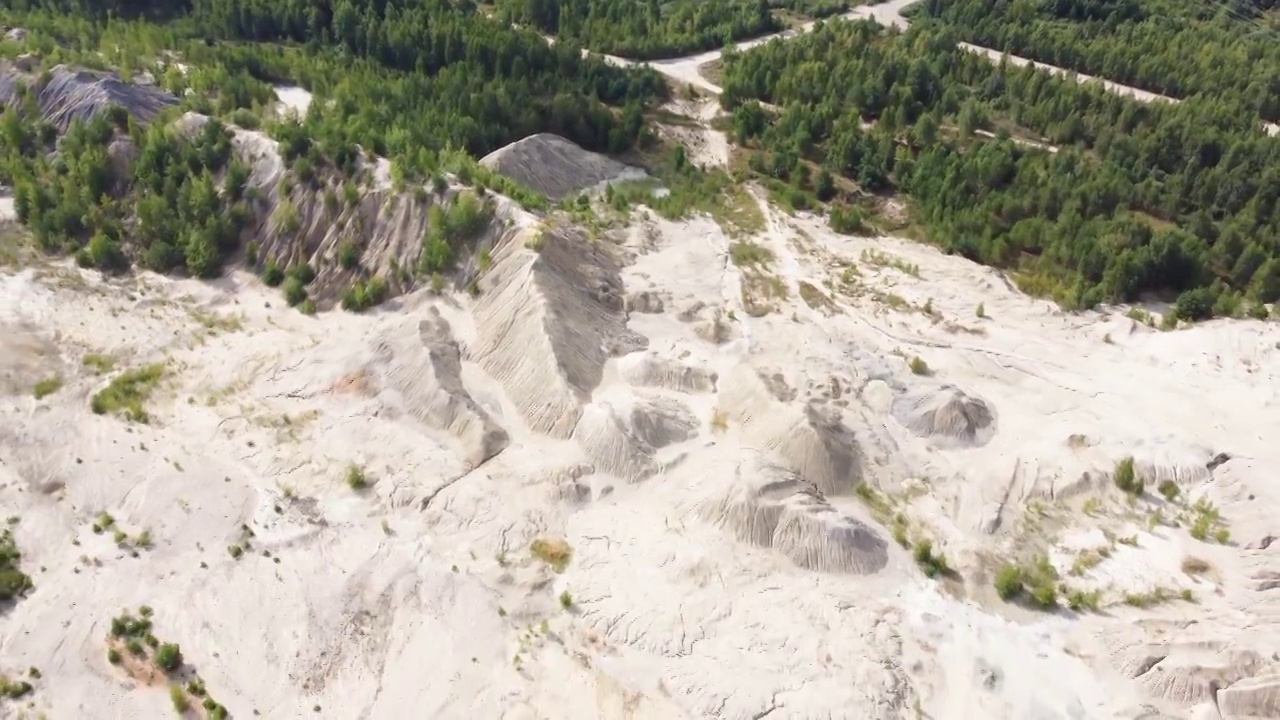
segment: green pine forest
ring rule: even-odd
[[[1246,62],[1268,68],[1275,51],[1235,26],[1236,16],[1167,15],[1179,31],[1163,44],[1151,33],[1152,52],[1130,54],[1164,0],[1134,0],[1095,7],[1080,0],[990,5],[981,0],[922,5],[914,28],[902,34],[865,22],[830,22],[798,38],[725,55],[721,72],[728,131],[746,160],[734,173],[763,181],[787,206],[827,211],[835,228],[853,232],[873,223],[878,200],[896,195],[909,201],[911,232],[947,251],[1012,271],[1022,288],[1077,308],[1153,294],[1173,300],[1185,320],[1254,312],[1280,299],[1280,141],[1263,133],[1257,120],[1276,116],[1269,73],[1245,71]],[[623,154],[652,141],[646,121],[671,90],[649,69],[620,68],[582,54],[581,47],[649,58],[692,52],[776,27],[770,4],[729,0],[651,4],[596,0],[503,0],[486,8],[464,0],[209,0],[169,3],[110,0],[11,0],[0,12],[0,23],[30,30],[25,43],[0,42],[3,57],[35,50],[45,71],[60,63],[116,70],[126,77],[146,70],[182,103],[148,128],[115,111],[61,132],[41,121],[34,106],[39,81],[0,117],[0,182],[13,185],[17,213],[46,251],[74,253],[84,265],[113,269],[130,264],[210,278],[236,253],[255,199],[244,191],[248,170],[232,159],[226,123],[262,131],[277,139],[297,181],[321,184],[347,203],[360,195],[356,170],[372,155],[388,157],[396,183],[429,183],[452,171],[506,193],[540,213],[547,201],[478,167],[475,158],[534,133],[552,131],[600,153]],[[957,48],[958,41],[997,31],[1011,51],[1016,37],[1061,36],[1081,59],[1043,58],[1187,98],[1180,104],[1144,104],[1071,80],[987,60]],[[279,120],[265,112],[279,83],[301,84],[317,97],[302,121]],[[678,162],[672,194],[721,192],[726,178]],[[215,118],[197,129],[178,133],[172,120],[189,109]],[[818,3],[778,6],[818,16],[845,6]],[[125,173],[112,160],[122,143],[134,148],[137,159]]]
[[[732,111],[733,138],[753,151],[752,168],[801,192],[830,197],[832,174],[853,180],[866,192],[903,192],[911,198],[913,216],[930,242],[985,264],[1016,269],[1024,288],[1076,307],[1133,299],[1149,291],[1179,298],[1179,314],[1192,319],[1239,313],[1247,304],[1280,300],[1280,141],[1264,135],[1253,115],[1220,99],[1194,98],[1180,104],[1142,104],[1069,79],[992,62],[957,48],[954,35],[946,28],[914,27],[905,34],[884,33],[871,23],[832,23],[808,35],[725,57],[723,106]],[[1018,137],[1040,139],[1061,147],[1056,154],[1015,142]],[[779,107],[775,118],[760,103]]]

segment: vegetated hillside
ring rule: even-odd
[[[114,271],[135,265],[160,272],[183,272],[202,279],[217,276],[229,259],[241,257],[271,285],[282,285],[286,301],[308,312],[340,301],[348,309],[361,311],[409,288],[426,284],[441,287],[449,276],[475,280],[475,249],[490,246],[510,225],[492,221],[513,205],[510,201],[467,189],[440,174],[431,189],[394,190],[374,157],[357,156],[350,171],[328,162],[311,166],[293,145],[278,143],[262,132],[231,128],[195,112],[142,129],[119,105],[110,113],[74,123],[61,139],[13,110],[4,112],[3,130],[12,143],[0,161],[0,171],[15,181],[14,205],[18,220],[29,227],[37,243],[46,251],[74,253],[80,265]],[[467,182],[502,184],[502,180],[459,153],[449,164]]]
[[[913,198],[913,215],[935,244],[988,264],[1019,269],[1026,289],[1052,294],[1069,305],[1092,305],[1104,299],[1127,300],[1149,290],[1178,293],[1180,315],[1192,319],[1236,312],[1280,298],[1280,141],[1263,135],[1252,118],[1219,101],[1146,105],[1028,68],[1014,69],[962,51],[943,32],[914,28],[904,35],[883,33],[869,23],[839,23],[785,43],[772,43],[725,59],[723,104],[732,110],[735,139],[761,151],[752,166],[805,192],[823,191],[801,159],[816,162],[872,191],[900,189]],[[981,128],[1043,137],[1064,147],[1056,154],[1001,138],[989,141],[974,135]],[[774,119],[754,102],[759,100],[784,108]]]
[[[434,156],[449,148],[462,149],[477,157],[536,132],[553,132],[592,150],[624,151],[638,139],[641,108],[666,92],[654,71],[613,67],[567,46],[549,46],[540,36],[438,0],[407,3],[339,3],[332,13],[306,13],[287,3],[252,3],[229,0],[196,2],[190,13],[162,24],[143,20],[107,22],[78,14],[0,11],[0,22],[29,29],[26,43],[4,45],[6,55],[32,50],[47,64],[57,58],[93,67],[106,65],[130,75],[150,71],[164,88],[181,97],[186,108],[229,118],[237,110],[259,111],[273,99],[270,83],[289,82],[311,89],[320,99],[306,118],[307,134],[331,155],[348,155],[355,144],[396,161],[402,170],[425,178],[433,172]],[[206,44],[210,36],[236,42]],[[306,42],[306,46],[280,46],[281,41]],[[351,25],[349,11],[357,12],[361,22]],[[250,125],[243,113],[234,118],[237,124]]]
[[[543,39],[442,2],[378,7],[389,19],[346,33],[342,12],[310,23],[326,41],[303,48],[253,40],[293,40],[295,9],[284,4],[198,3],[190,15],[160,23],[33,11],[3,13],[5,24],[23,23],[29,36],[2,48],[7,55],[27,54],[22,68],[5,69],[0,180],[15,187],[15,211],[46,251],[74,253],[83,265],[117,270],[130,264],[210,278],[240,252],[272,284],[283,283],[291,304],[333,301],[349,287],[354,296],[343,304],[359,310],[419,281],[441,284],[463,237],[471,244],[488,230],[494,207],[482,198],[488,186],[530,207],[544,207],[547,199],[479,166],[473,158],[534,133],[552,131],[592,148],[623,150],[643,135],[642,107],[665,91],[652,71],[615,68],[583,57],[574,49],[548,46]],[[299,82],[315,90],[317,98],[302,121],[277,118],[271,82]],[[63,59],[104,66],[98,47],[113,47],[122,72],[143,82],[137,86],[100,71],[73,88],[58,79],[77,70],[50,68]],[[249,42],[206,44],[201,38],[211,34]],[[125,93],[89,92],[104,83]],[[156,77],[162,89],[146,85],[144,72]],[[177,107],[156,117],[154,105]],[[183,110],[199,113],[175,124]],[[459,186],[475,186],[475,192],[459,195]]]
[[[1249,107],[1266,120],[1280,120],[1280,44],[1257,2],[1200,3],[1169,0],[1125,0],[1108,4],[1089,0],[1016,0],[1009,2],[990,0],[930,0],[921,6],[924,15],[954,30],[967,41],[1179,98],[1202,93]]]
[[[728,42],[779,30],[782,26],[773,18],[768,0],[678,0],[674,2],[615,0],[500,0],[498,6],[503,16],[512,22],[530,25],[555,36],[561,41],[572,40],[596,51],[632,58],[652,59],[677,56],[720,47]]]

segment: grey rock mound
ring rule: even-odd
[[[841,410],[814,401],[798,402],[796,393],[779,373],[745,364],[734,367],[719,384],[720,405],[731,420],[741,423],[744,437],[757,447],[776,451],[792,471],[799,473],[824,493],[835,495],[852,490],[862,477],[862,455],[854,434],[843,422]]]
[[[475,307],[476,339],[468,355],[498,381],[534,431],[562,439],[570,437],[592,392],[602,380],[605,363],[613,355],[621,355],[643,349],[648,340],[626,329],[622,287],[615,258],[606,250],[562,229],[540,230],[537,252],[525,246],[529,238],[516,236],[497,249],[491,270],[482,277],[480,298]]]
[[[141,123],[150,123],[163,109],[179,104],[176,97],[154,86],[130,84],[111,73],[57,66],[51,71],[48,81],[37,91],[36,102],[44,118],[63,132],[76,120],[86,120],[105,112],[113,105],[119,105]],[[0,71],[0,104],[11,105],[20,102],[19,86],[23,83],[34,87],[33,80],[10,69]]]
[[[703,393],[715,391],[717,375],[702,368],[684,364],[665,358],[654,352],[633,353],[618,360],[619,373],[626,382],[634,386],[643,387],[652,387],[688,393]]]
[[[820,572],[871,574],[885,567],[888,559],[887,544],[874,530],[856,519],[838,512],[815,486],[797,474],[754,455],[750,455],[731,468],[732,476],[725,489],[701,502],[696,509],[697,516],[728,531],[740,540],[761,547],[771,548],[785,555],[799,567]]]
[[[893,415],[898,422],[918,436],[925,438],[942,438],[967,446],[980,446],[985,444],[995,435],[996,421],[994,412],[984,400],[971,396],[952,386],[944,386],[933,391],[899,397],[893,404]]]
[[[403,332],[389,332],[375,344],[373,360],[367,365],[370,374],[378,386],[376,395],[383,404],[401,410],[432,428],[446,433],[459,443],[461,457],[472,467],[480,465],[506,448],[509,443],[509,436],[468,393],[462,382],[460,352],[447,323],[433,307],[427,318],[419,323],[417,335]]]
[[[564,138],[547,133],[533,135],[494,151],[480,160],[481,164],[513,180],[519,184],[541,193],[554,200],[559,199],[607,181],[643,177],[643,172],[600,154],[589,151]]]
[[[660,468],[655,456],[660,449],[696,436],[698,422],[686,407],[676,400],[660,397],[618,397],[595,402],[585,408],[574,432],[574,438],[583,448],[587,456],[600,471],[607,472],[630,481],[640,480],[651,475]]]

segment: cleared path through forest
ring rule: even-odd
[[[601,54],[607,62],[620,66],[648,66],[674,80],[711,93],[720,94],[721,88],[708,80],[698,71],[701,65],[721,59],[724,50],[713,50],[683,57],[645,62]],[[985,56],[997,64],[1005,56],[1012,65],[1020,67],[1029,65],[1056,75],[1076,78],[1080,82],[1099,82],[1106,91],[1130,97],[1145,103],[1159,101],[1178,103],[1179,99],[1084,74],[1014,55],[1006,55],[1000,51],[967,43],[958,43],[961,49]],[[901,12],[919,0],[892,0],[880,4],[856,7],[848,12],[826,20],[845,19],[874,19],[881,25],[905,30],[910,24]],[[813,21],[784,31],[736,43],[731,47],[741,52],[774,40],[786,40],[811,31],[818,21]],[[1280,134],[1280,125],[1273,123],[1263,123],[1264,131],[1273,136]]]

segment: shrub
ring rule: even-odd
[[[1002,600],[1009,601],[1019,596],[1024,590],[1022,571],[1016,566],[1012,564],[1005,564],[998,570],[995,580],[995,585],[998,595]]]
[[[139,657],[145,657],[145,649],[140,641],[136,638],[129,638],[126,643],[126,646],[130,653]]]
[[[562,539],[554,539],[538,538],[531,543],[530,550],[534,556],[551,566],[554,571],[558,573],[563,572],[572,558],[572,550],[569,544]]]
[[[115,665],[121,663],[121,656],[119,652],[114,648],[109,648],[107,654],[107,658],[109,663]]]
[[[1130,495],[1139,496],[1144,492],[1144,481],[1137,477],[1134,467],[1134,461],[1132,457],[1127,457],[1118,462],[1113,473],[1113,481],[1120,490]]]
[[[291,306],[296,306],[307,299],[307,293],[303,284],[297,277],[291,276],[284,282],[283,291],[287,303]]]
[[[19,569],[21,554],[17,548],[16,541],[11,530],[5,529],[0,535],[0,601],[8,601],[22,596],[34,586],[31,579]]]
[[[180,686],[175,684],[170,686],[170,696],[175,711],[180,714],[185,713],[189,708],[190,704],[186,695]]]
[[[311,298],[307,298],[298,305],[298,311],[305,315],[315,315],[316,311],[316,307],[314,302]]]
[[[164,369],[162,365],[154,364],[123,373],[117,377],[105,388],[94,395],[91,400],[91,410],[96,414],[102,414],[122,412],[129,421],[147,422],[148,416],[142,406],[162,377]]]
[[[180,648],[177,644],[164,644],[159,647],[155,655],[155,664],[166,672],[172,672],[178,669],[181,665],[183,660]]]
[[[237,560],[241,558],[243,554],[243,549],[240,545],[236,544],[228,547],[228,551],[231,557]]]
[[[1032,603],[1042,608],[1048,608],[1057,604],[1057,588],[1058,574],[1046,556],[1039,556],[1031,567],[1023,571],[1022,575],[1026,584],[1026,589]]]
[[[1192,575],[1202,574],[1208,572],[1211,568],[1210,564],[1203,559],[1192,556],[1188,556],[1183,559],[1181,566],[1182,572]]]
[[[114,365],[114,361],[110,356],[92,353],[84,356],[81,362],[84,366],[93,370],[95,374],[101,375],[113,369]]]
[[[1067,603],[1069,608],[1075,611],[1084,610],[1097,611],[1099,606],[1100,597],[1097,591],[1086,592],[1079,590],[1073,590],[1068,594]]]
[[[930,368],[924,360],[917,356],[916,356],[911,359],[909,366],[910,370],[914,375],[925,376],[930,375]]]
[[[832,230],[840,234],[860,235],[865,234],[866,229],[863,211],[858,207],[850,205],[840,205],[831,208],[829,219],[829,224]]]
[[[62,384],[62,379],[57,375],[43,379],[36,383],[33,389],[33,395],[36,400],[40,400],[61,388]]]
[[[933,555],[932,550],[932,541],[928,539],[923,539],[916,544],[913,550],[913,557],[926,576],[932,578],[938,575],[947,573],[949,568],[943,554]]]
[[[984,303],[980,303],[975,310],[975,316],[980,319],[986,317]]]
[[[354,464],[348,466],[345,478],[346,484],[353,490],[358,491],[367,487],[368,483],[363,469]]]
[[[292,264],[288,269],[286,273],[288,277],[297,279],[303,285],[309,284],[315,279],[316,275],[315,270],[306,262]]]
[[[566,610],[573,608],[573,600],[569,591],[565,590],[560,594],[559,599],[561,606]]]
[[[284,279],[284,273],[278,266],[274,259],[268,259],[265,264],[262,276],[263,282],[270,287],[274,287],[279,286]]]
[[[359,253],[355,245],[351,241],[347,240],[341,243],[338,249],[338,256],[339,264],[345,269],[351,270],[357,266]]]
[[[1177,498],[1180,493],[1180,489],[1174,481],[1166,479],[1159,484],[1158,491],[1167,501],[1172,502]]]
[[[366,281],[357,281],[342,299],[342,308],[354,312],[359,312],[382,303],[387,298],[388,288],[386,281],[381,277],[374,277]]]

